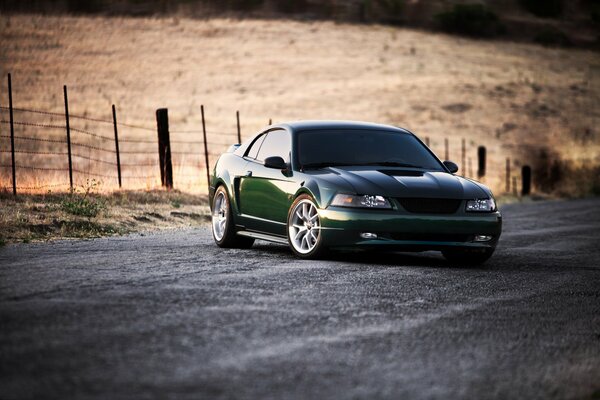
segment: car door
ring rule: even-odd
[[[300,186],[294,181],[291,166],[284,170],[264,167],[264,161],[267,157],[280,156],[290,166],[291,140],[290,133],[282,129],[276,129],[267,132],[255,156],[252,155],[252,147],[247,154],[248,164],[246,165],[247,171],[241,178],[239,194],[240,202],[240,208],[247,229],[283,236],[286,234],[286,225],[287,215],[293,195]]]

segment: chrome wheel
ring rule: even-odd
[[[213,235],[217,241],[221,241],[225,234],[227,226],[228,212],[229,208],[228,205],[228,201],[225,192],[219,191],[216,196],[213,204],[212,221]]]
[[[317,209],[313,203],[309,199],[305,199],[297,203],[291,214],[288,224],[288,230],[290,242],[294,248],[298,253],[305,254],[309,253],[315,248],[318,243],[321,228],[320,221]]]

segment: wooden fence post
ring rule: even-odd
[[[425,143],[427,147],[430,147],[430,141],[429,137],[425,137]]]
[[[522,196],[525,196],[530,194],[531,190],[531,167],[527,165],[526,165],[522,167],[521,178],[522,176],[521,192]]]
[[[478,149],[478,172],[477,170],[478,179],[480,179],[485,176],[486,172],[486,150],[485,146],[479,146]]]
[[[66,125],[67,142],[68,152],[68,158],[69,174],[70,188],[71,194],[73,191],[73,182],[72,159],[71,148],[70,127],[69,114],[68,103],[67,86],[65,85],[63,86],[64,96],[65,113]]]
[[[237,136],[238,144],[241,144],[241,137],[240,120],[239,111],[240,110],[236,111],[237,129]]]
[[[468,161],[468,177],[471,178],[473,177],[472,162],[472,160],[469,156]]]
[[[268,124],[269,126],[272,125],[272,120],[270,117]]]
[[[206,174],[207,180],[207,187],[210,193],[210,184],[209,157],[208,150],[207,137],[205,119],[204,107],[202,104],[201,107],[202,124],[203,134],[204,149],[205,157]]]
[[[446,138],[444,139],[445,151],[445,156],[444,160],[449,160],[449,145],[448,138]]]
[[[466,163],[466,141],[463,137],[462,139],[461,148],[461,168],[464,172],[464,176],[465,175],[467,174]]]
[[[118,131],[116,113],[116,108],[114,104],[112,106],[112,111],[114,131],[115,140],[116,156],[117,167],[118,177],[118,183],[120,189],[122,186],[121,168],[120,161],[120,153],[119,148]]]
[[[159,161],[161,177],[161,184],[168,189],[173,189],[172,159],[171,158],[170,140],[168,116],[168,109],[164,108],[156,110],[157,127],[158,137],[158,143]]]
[[[510,158],[506,158],[506,169],[505,184],[506,190],[504,190],[508,193],[510,193],[511,175],[511,171]]]
[[[12,178],[13,190],[13,195],[15,196],[17,195],[16,174],[15,151],[14,138],[14,128],[13,109],[12,90],[12,86],[11,75],[9,72],[8,77],[9,106],[10,133],[11,151]]]

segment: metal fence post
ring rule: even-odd
[[[241,143],[241,137],[240,120],[239,111],[240,110],[236,111],[237,129],[237,137],[238,143]]]
[[[11,151],[12,176],[13,192],[14,197],[17,195],[16,176],[15,150],[14,139],[14,126],[13,111],[12,90],[12,86],[11,75],[9,72],[8,77],[9,106],[10,133]]]
[[[522,167],[521,178],[522,176],[521,193],[524,196],[529,195],[531,191],[531,167],[527,165],[526,165]]]
[[[67,144],[68,150],[68,161],[69,171],[70,191],[73,192],[73,182],[72,159],[71,148],[70,127],[69,114],[68,103],[67,86],[65,85],[63,86],[64,92],[65,115],[66,123]]]
[[[120,161],[119,141],[118,138],[118,130],[116,114],[116,108],[114,104],[112,106],[112,111],[114,131],[115,140],[116,156],[117,167],[118,177],[118,183],[120,189],[122,186],[121,168]]]
[[[486,172],[486,150],[485,146],[479,146],[478,149],[478,169],[477,174],[479,179],[485,176]]]
[[[207,137],[205,119],[204,107],[202,104],[201,106],[202,127],[203,133],[203,141],[204,145],[205,161],[206,170],[207,184],[208,190],[210,190],[210,181],[209,160]]]
[[[168,189],[173,189],[173,178],[169,128],[168,115],[168,109],[164,108],[156,110],[157,129],[158,137],[158,143],[159,161],[161,177],[161,184]]]

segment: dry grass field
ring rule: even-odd
[[[205,104],[211,153],[218,153],[235,140],[235,111],[240,109],[243,138],[251,135],[273,118],[273,122],[307,119],[345,119],[374,121],[407,127],[423,138],[430,138],[430,147],[443,159],[445,138],[449,140],[451,159],[461,163],[460,142],[465,137],[472,168],[464,167],[462,174],[474,176],[477,145],[487,145],[489,158],[488,175],[483,179],[497,192],[504,191],[505,158],[510,157],[515,175],[523,164],[532,164],[536,170],[550,169],[553,160],[559,160],[572,171],[582,168],[589,172],[600,164],[600,54],[584,50],[550,49],[528,44],[474,40],[395,27],[281,20],[175,19],[37,16],[33,15],[0,16],[0,72],[3,78],[0,106],[8,105],[4,76],[12,72],[14,106],[63,113],[62,84],[69,86],[70,111],[74,114],[110,120],[112,103],[117,104],[119,121],[151,128],[147,130],[121,129],[121,137],[155,141],[155,109],[167,106],[172,131],[193,133],[171,133],[174,140],[201,140],[200,104]],[[188,145],[173,143],[176,187],[188,192],[206,192],[201,144]],[[156,155],[122,156],[122,163],[148,163],[146,167],[123,167],[128,188],[153,188],[159,184]],[[28,186],[68,182],[64,171],[18,171],[19,185]],[[66,157],[17,154],[17,164],[64,168]],[[76,182],[86,180],[86,172],[103,171],[104,165],[75,158]],[[556,190],[565,194],[578,194],[597,177],[589,173],[583,182],[562,183]],[[46,138],[64,138],[63,130],[19,126],[20,131]],[[111,125],[76,119],[75,127],[111,136]],[[17,149],[44,149],[52,144],[17,140]],[[156,144],[128,143],[126,149],[156,151]],[[72,140],[94,145],[97,139],[74,131]],[[0,186],[10,187],[10,169],[0,168]],[[39,124],[61,119],[56,116],[34,115]],[[116,179],[105,178],[103,190],[115,189]],[[9,164],[9,153],[0,152],[0,165]],[[0,151],[8,150],[8,138],[0,137]],[[0,133],[6,137],[8,125],[2,123]],[[24,118],[26,113],[15,113],[15,119]],[[88,148],[87,158],[96,157]],[[194,153],[179,157],[184,150]],[[9,118],[3,109],[2,120]],[[534,190],[542,187],[534,181]]]

